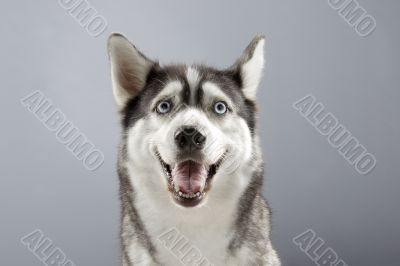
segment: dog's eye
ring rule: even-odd
[[[156,111],[161,114],[163,114],[168,113],[171,109],[172,105],[171,102],[167,101],[162,101],[160,102],[159,102],[156,108]]]
[[[221,115],[222,114],[226,113],[227,111],[227,107],[225,103],[221,101],[214,103],[214,112]]]

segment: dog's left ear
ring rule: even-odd
[[[145,85],[147,77],[152,67],[155,63],[140,52],[126,37],[119,33],[113,33],[108,40],[108,51],[111,64],[112,77],[114,97],[120,109],[122,109],[130,99],[138,95]]]
[[[265,35],[257,35],[250,43],[244,51],[240,58],[236,62],[231,68],[239,75],[243,92],[246,98],[252,100],[256,100],[256,95],[257,89],[261,79],[263,73],[264,63],[264,51]]]

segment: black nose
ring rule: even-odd
[[[178,147],[183,150],[188,150],[190,151],[194,149],[201,149],[205,146],[206,137],[199,132],[196,128],[192,127],[184,127],[176,134],[175,138],[175,142]]]

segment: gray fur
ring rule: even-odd
[[[121,213],[121,223],[120,234],[122,249],[122,258],[124,266],[130,266],[134,265],[130,261],[127,250],[130,242],[134,240],[138,242],[143,248],[147,250],[155,262],[156,260],[154,256],[155,249],[148,236],[142,221],[133,203],[135,198],[135,194],[126,168],[123,164],[126,158],[126,144],[121,144],[120,147],[117,167],[120,181],[120,191]],[[128,220],[128,222],[124,222],[124,220]]]

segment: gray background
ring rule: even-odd
[[[1,132],[0,231],[0,266],[43,265],[18,240],[38,227],[78,265],[117,266],[119,217],[118,186],[115,166],[119,129],[118,117],[112,96],[108,61],[106,54],[106,39],[111,31],[125,32],[146,54],[165,62],[200,61],[222,67],[230,65],[257,32],[267,35],[265,75],[259,91],[260,115],[260,132],[267,164],[265,194],[273,209],[273,239],[284,265],[304,266],[314,263],[292,243],[292,238],[311,227],[348,265],[367,266],[400,266],[399,251],[400,224],[399,203],[399,118],[400,48],[399,22],[400,2],[395,0],[375,1],[359,0],[360,4],[377,20],[377,28],[368,38],[362,38],[323,0],[263,1],[139,1],[107,1],[93,0],[89,1],[108,22],[108,28],[100,37],[93,38],[55,1],[9,1],[2,3],[0,10],[1,47],[0,54],[1,93],[0,98]],[[311,92],[358,138],[377,159],[377,167],[367,176],[360,176],[293,107],[291,103]],[[29,112],[20,103],[20,99],[35,90],[41,90],[106,156],[103,166],[95,172],[89,171]]]

